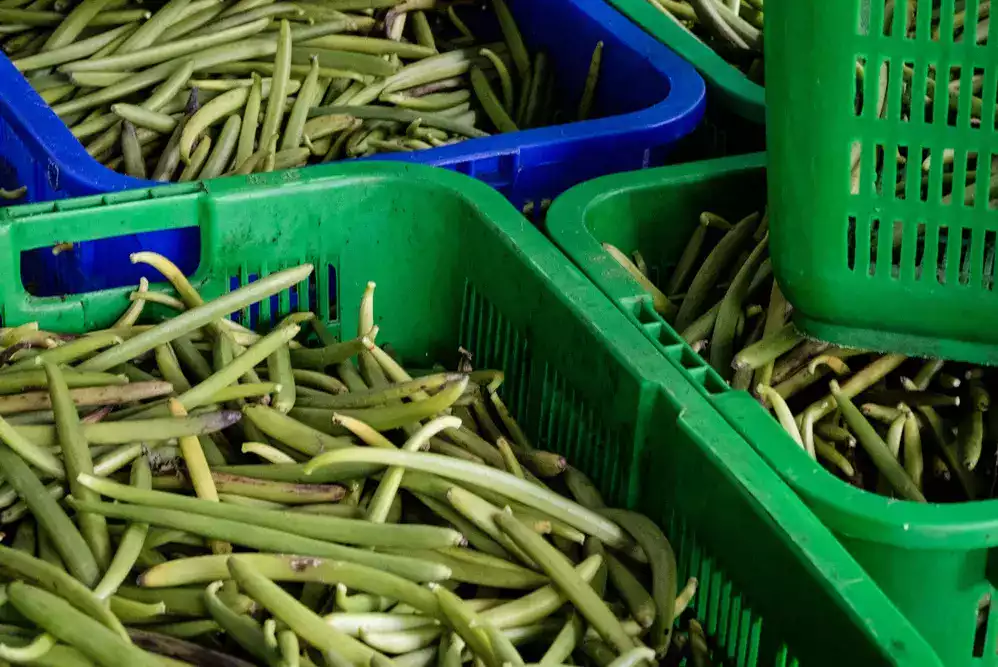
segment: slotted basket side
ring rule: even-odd
[[[954,40],[954,1],[942,1],[940,30],[931,29],[932,0],[896,4],[912,6],[911,31],[905,29],[908,15],[899,10],[888,21],[885,0],[844,0],[826,3],[773,0],[767,4],[766,47],[770,178],[771,248],[775,273],[797,312],[797,324],[810,335],[852,346],[966,360],[990,364],[998,362],[998,298],[994,291],[994,260],[998,214],[987,198],[967,189],[967,162],[976,168],[976,182],[987,183],[998,171],[991,166],[998,151],[995,105],[998,93],[998,24],[991,22],[988,36]],[[960,80],[959,93],[937,95],[927,120],[925,96],[931,73]],[[953,155],[953,190],[966,196],[943,197],[943,160]],[[979,77],[984,104],[980,123],[971,122],[973,79]],[[901,115],[906,80],[910,82],[911,114]],[[967,16],[976,17],[983,6],[980,0],[966,0]],[[955,113],[947,112],[952,97]]]

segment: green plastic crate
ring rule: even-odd
[[[563,453],[594,478],[612,503],[643,510],[666,527],[676,549],[683,577],[694,572],[702,582],[694,606],[731,666],[940,665],[934,653],[818,520],[696,392],[562,254],[493,190],[469,178],[441,170],[387,163],[310,167],[307,175],[294,171],[19,207],[0,213],[0,262],[16,277],[20,253],[60,240],[81,241],[102,236],[199,225],[203,248],[200,266],[191,280],[208,299],[270,272],[309,260],[317,267],[313,278],[247,314],[250,319],[266,325],[297,307],[310,307],[336,331],[355,332],[357,299],[367,281],[377,280],[376,313],[383,337],[412,365],[452,360],[459,344],[472,351],[476,367],[500,367],[508,374],[503,395],[533,440]],[[0,283],[0,302],[6,326],[37,319],[47,329],[76,331],[109,325],[127,304],[128,288],[57,298],[33,298],[13,279]]]
[[[546,222],[550,236],[678,370],[691,379],[701,393],[807,503],[930,642],[948,666],[998,665],[998,613],[990,613],[983,653],[975,657],[974,647],[978,604],[994,597],[993,575],[989,565],[998,554],[998,500],[942,505],[898,501],[857,489],[831,474],[805,454],[748,392],[731,390],[714,370],[653,310],[650,298],[600,246],[606,241],[627,252],[641,250],[654,279],[672,271],[702,211],[709,210],[735,219],[764,205],[766,190],[765,156],[760,154],[606,177],[575,187],[553,203]]]
[[[611,5],[694,66],[706,80],[708,96],[705,118],[696,131],[683,142],[681,150],[674,161],[700,159],[753,152],[765,149],[766,136],[765,121],[765,89],[751,80],[653,4],[656,0],[607,0]]]
[[[954,0],[911,0],[893,5],[916,7],[916,37],[905,36],[903,11],[896,11],[891,25],[885,26],[885,0],[836,0],[832,2],[772,0],[766,4],[767,92],[769,98],[772,265],[788,300],[798,309],[797,323],[809,335],[851,346],[998,364],[998,294],[994,290],[994,262],[987,257],[995,249],[998,214],[983,195],[968,204],[959,195],[949,204],[942,199],[942,160],[945,150],[954,150],[954,188],[963,191],[969,156],[979,158],[978,183],[989,183],[988,166],[998,154],[998,127],[994,121],[998,88],[998,21],[991,20],[988,42],[953,41]],[[931,123],[915,110],[910,121],[901,117],[903,67],[912,67],[913,100],[921,98],[930,70],[956,75],[963,82],[955,118],[944,112],[949,96],[938,94]],[[971,77],[983,76],[983,114],[980,127],[971,126]],[[876,179],[878,155],[896,156],[899,148],[908,150],[910,168],[901,169],[893,158],[884,162],[881,186]],[[864,103],[858,115],[855,110],[857,64],[865,64]],[[854,145],[860,148],[858,192],[852,193],[851,158]],[[921,192],[921,161],[931,157],[928,192]],[[876,100],[886,72],[885,117],[878,117]],[[981,0],[965,0],[966,16],[976,23]],[[932,11],[941,14],[940,35],[929,34]]]

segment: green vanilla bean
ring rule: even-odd
[[[101,666],[126,665],[134,667],[161,667],[161,663],[157,657],[134,646],[129,640],[118,635],[58,596],[39,588],[20,582],[14,582],[8,586],[9,599],[14,608],[35,624],[54,635],[58,639],[76,648]]]
[[[228,564],[230,573],[239,586],[278,619],[313,646],[321,650],[334,650],[356,664],[368,664],[377,652],[350,636],[333,629],[320,617],[299,602],[275,583],[255,569],[250,561],[242,560],[237,556],[229,557]]]
[[[451,575],[448,567],[414,558],[372,552],[299,536],[283,531],[230,520],[191,514],[174,510],[95,502],[85,502],[73,499],[68,502],[78,511],[97,512],[109,517],[137,521],[144,521],[154,525],[184,530],[212,539],[230,542],[259,550],[285,552],[290,551],[305,555],[339,559],[367,564],[420,581],[445,580]]]
[[[305,466],[306,473],[318,471],[325,467],[356,463],[375,463],[387,465],[397,465],[442,476],[458,481],[472,482],[513,498],[524,504],[541,510],[589,534],[601,538],[606,544],[624,546],[629,542],[618,526],[585,508],[543,488],[504,472],[473,463],[434,454],[406,452],[376,448],[354,448],[329,452],[318,456]]]
[[[304,281],[314,270],[310,263],[295,268],[273,273],[216,299],[186,311],[124,342],[97,355],[77,366],[77,371],[105,371],[153,349],[157,346],[189,333],[219,319]]]
[[[22,458],[6,444],[1,444],[0,449],[0,467],[4,478],[23,500],[31,512],[41,529],[46,531],[55,549],[59,554],[68,570],[73,576],[89,585],[95,583],[99,576],[99,569],[95,558],[78,530],[56,500],[48,493],[42,483]],[[3,429],[0,429],[0,440],[9,443]]]
[[[282,511],[245,507],[212,502],[172,493],[142,489],[91,476],[84,476],[78,481],[102,496],[125,502],[219,517],[287,531],[291,533],[322,540],[374,547],[406,547],[432,549],[461,545],[464,541],[460,533],[446,528],[408,524],[374,524],[368,521],[346,519],[329,516],[298,514]]]
[[[71,492],[80,500],[95,500],[97,495],[76,482],[79,474],[92,474],[94,469],[89,447],[80,427],[79,417],[68,387],[63,379],[61,369],[49,362],[45,362],[44,368],[49,380],[49,388],[56,425]],[[111,549],[106,520],[103,516],[81,513],[76,517],[81,532],[102,571],[111,561]]]

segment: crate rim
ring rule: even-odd
[[[766,168],[766,155],[759,153],[601,177],[572,188],[556,200],[548,213],[547,230],[552,239],[565,253],[672,364],[681,371],[740,433],[743,425],[733,421],[718,404],[735,403],[752,404],[775,428],[768,430],[765,444],[759,445],[746,438],[752,446],[810,505],[819,507],[822,523],[844,536],[903,547],[914,546],[924,550],[943,550],[998,547],[998,499],[971,501],[959,503],[924,503],[892,499],[859,489],[838,478],[806,455],[748,393],[731,389],[708,367],[707,371],[716,381],[711,386],[726,386],[722,391],[710,391],[664,351],[661,342],[636,318],[635,309],[650,309],[651,298],[618,266],[611,262],[583,222],[587,208],[622,192],[657,188],[666,183],[675,184],[699,180],[705,171],[715,174],[758,170]],[[706,368],[708,364],[684,342],[682,346]],[[832,520],[825,514],[833,510]]]

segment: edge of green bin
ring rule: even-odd
[[[766,200],[764,153],[608,176],[579,185],[557,199],[547,215],[546,228],[551,238],[696,389],[806,502],[945,658],[957,655],[970,659],[968,645],[973,644],[973,616],[966,616],[959,630],[938,621],[940,617],[972,613],[993,588],[987,578],[989,548],[998,546],[998,499],[956,504],[927,504],[896,500],[855,488],[808,457],[748,392],[733,390],[652,308],[651,297],[605,252],[586,224],[587,211],[615,198],[620,200],[615,212],[635,212],[635,195],[698,182],[718,194],[710,203],[724,215],[729,208],[744,213],[746,206],[733,185],[737,179],[749,179],[748,190],[757,205]],[[998,623],[990,622],[986,646],[993,657],[998,643]],[[656,203],[668,201],[662,194],[657,194]]]
[[[917,547],[937,550],[976,549],[998,546],[998,499],[954,504],[937,504],[900,501],[861,490],[836,477],[807,456],[747,392],[734,390],[651,308],[651,297],[610,257],[584,225],[585,210],[621,193],[701,181],[708,175],[713,178],[742,177],[765,168],[765,155],[755,154],[602,177],[573,188],[555,201],[548,213],[546,229],[553,241],[672,363],[708,401],[722,407],[735,406],[738,417],[730,420],[736,429],[763,436],[749,440],[763,455],[818,511],[826,525],[846,537],[892,543],[903,548]],[[831,509],[841,516],[824,514]]]
[[[611,4],[650,34],[666,45],[693,65],[701,74],[721,95],[724,105],[740,116],[761,125],[765,123],[765,91],[763,87],[751,81],[741,72],[691,34],[674,20],[664,14],[664,10],[653,6],[654,0],[608,0]]]
[[[641,387],[641,436],[646,442],[641,458],[629,462],[639,483],[621,494],[630,502],[656,506],[655,517],[672,533],[691,533],[704,587],[695,604],[712,636],[736,630],[727,647],[746,646],[752,637],[773,638],[767,627],[788,635],[796,654],[788,655],[775,646],[763,646],[777,658],[764,666],[834,667],[851,657],[865,656],[864,667],[880,664],[933,667],[941,664],[927,644],[798,497],[700,396],[697,388],[675,371],[578,269],[496,192],[473,179],[444,170],[393,163],[358,163],[311,168],[307,177],[296,170],[280,174],[223,179],[195,188],[187,185],[73,200],[56,205],[32,207],[17,219],[0,217],[0,260],[15,263],[18,252],[46,243],[54,232],[72,241],[152,230],[157,224],[178,227],[202,221],[203,258],[208,262],[265,232],[254,217],[244,239],[218,229],[218,221],[235,203],[252,203],[263,215],[289,211],[289,202],[268,210],[267,197],[286,198],[328,187],[357,187],[364,197],[377,197],[376,180],[414,179],[427,188],[464,201],[472,224],[480,224],[504,256],[518,257],[517,266],[550,288],[552,295],[523,294],[524,308],[550,307],[553,316],[535,318],[551,327],[571,325],[572,340],[600,340],[622,367]],[[9,281],[0,292],[0,310],[11,325],[28,317],[44,317],[48,328],[54,323],[77,327],[114,317],[112,299],[124,308],[130,286],[79,297],[35,299]],[[575,379],[587,371],[582,359],[592,359],[592,351],[562,350],[556,353],[558,364]],[[210,278],[210,295],[223,286],[208,266],[202,266],[194,276],[196,286]],[[731,655],[732,664],[762,667],[761,655]],[[550,389],[566,403],[575,399],[571,385]],[[172,198],[180,201],[176,209],[187,214],[164,217]],[[683,500],[677,520],[675,509],[664,505],[675,495]],[[275,258],[274,266],[303,260],[295,255]],[[503,277],[499,273],[482,278],[489,285]],[[147,207],[156,207],[159,216],[141,214]],[[340,325],[348,329],[357,322],[341,318]],[[733,592],[748,595],[726,604]],[[376,207],[394,207],[395,201],[380,201]],[[420,218],[398,211],[415,225]],[[671,454],[669,445],[687,452]],[[100,218],[101,229],[94,229],[94,218]],[[610,396],[612,408],[620,397]]]

